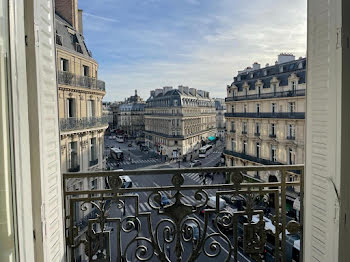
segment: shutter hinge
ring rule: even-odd
[[[35,46],[39,47],[39,25],[35,24],[34,28],[35,38]]]

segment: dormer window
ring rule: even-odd
[[[283,70],[283,66],[280,66],[279,70],[282,74]]]
[[[267,70],[264,70],[263,73],[264,76],[267,76]]]
[[[253,78],[254,76],[254,74],[252,73],[250,73],[250,78]]]
[[[298,69],[303,69],[303,65],[301,61],[298,65]]]
[[[241,77],[240,74],[237,78],[238,81],[241,81]]]

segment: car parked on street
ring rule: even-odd
[[[199,160],[195,160],[190,163],[190,167],[195,167],[203,165],[202,164]]]

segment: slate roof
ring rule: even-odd
[[[299,78],[299,84],[302,84],[306,82],[306,65],[307,61],[306,57],[301,59],[292,61],[263,68],[245,73],[238,74],[234,79],[232,85],[236,85],[238,87],[238,91],[242,91],[244,83],[247,82],[250,90],[255,90],[255,83],[260,79],[263,83],[263,88],[269,88],[271,79],[275,76],[280,82],[280,86],[284,86],[288,85],[288,77],[294,72]],[[280,72],[280,66],[283,66],[283,73]],[[267,70],[267,74],[268,75],[264,76],[264,70]],[[300,70],[299,66],[300,62],[302,64],[302,68]],[[238,76],[240,76],[242,80],[238,81]],[[253,78],[251,78],[251,73],[254,73]]]
[[[62,41],[61,40],[62,45],[56,44],[70,51],[73,51],[85,56],[92,58],[92,55],[87,48],[84,39],[83,35],[82,35],[75,29],[64,19],[56,13],[55,16],[55,24],[56,34],[60,36]],[[81,48],[81,52],[77,52],[76,45],[77,42],[79,44]],[[68,27],[72,32],[76,33],[74,35],[69,32]]]

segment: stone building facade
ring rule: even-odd
[[[145,145],[162,155],[165,155],[170,158],[185,157],[190,160],[198,154],[198,150],[207,140],[211,136],[215,136],[216,132],[216,114],[214,101],[209,96],[209,92],[198,90],[184,86],[179,86],[177,90],[170,87],[165,87],[151,91],[150,97],[147,101],[145,112]]]
[[[234,78],[234,82],[227,87],[227,94],[226,103],[227,107],[226,120],[226,130],[227,128],[225,157],[227,166],[286,164],[304,164],[305,126],[305,104],[306,82],[306,58],[300,58],[296,60],[291,54],[281,54],[275,65],[262,68],[256,62],[252,68],[248,68],[242,71]],[[278,175],[267,172],[259,174],[254,174],[256,178],[266,181],[278,179]],[[294,178],[292,174],[289,180],[293,181]]]
[[[225,136],[226,132],[226,117],[225,119],[226,107],[225,100],[220,98],[215,98],[214,101],[215,101],[216,115],[216,127],[217,131],[216,136],[222,138],[222,140]]]
[[[61,172],[82,172],[102,170],[104,167],[104,135],[105,131],[108,127],[108,122],[109,116],[103,114],[102,105],[102,100],[106,93],[105,88],[105,83],[98,79],[98,65],[97,61],[93,59],[91,51],[87,49],[83,34],[82,15],[82,10],[78,10],[78,0],[66,1],[56,0],[55,20],[56,40],[56,64],[58,80],[58,98],[60,133],[61,155]],[[71,190],[86,189],[106,189],[105,179],[101,178],[85,178],[83,179],[72,179],[68,181],[66,186]],[[88,217],[93,216],[96,210],[89,206],[84,211],[78,207],[74,209],[75,217],[80,221],[77,227],[86,228],[86,222]],[[84,249],[78,252],[84,257]]]
[[[128,98],[123,102],[117,103],[112,106],[113,114],[113,122],[114,128],[120,130],[124,131],[126,135],[130,137],[140,139],[142,140],[144,136],[144,118],[145,106],[146,104],[144,100],[137,94],[137,90],[135,90],[135,95]]]
[[[58,78],[59,112],[61,139],[61,149],[62,171],[85,171],[103,168],[103,161],[104,133],[108,125],[108,118],[103,116],[102,111],[102,100],[105,94],[105,83],[97,79],[98,75],[98,63],[92,58],[91,53],[86,47],[83,37],[82,32],[78,31],[74,24],[68,23],[56,10],[56,42]]]

